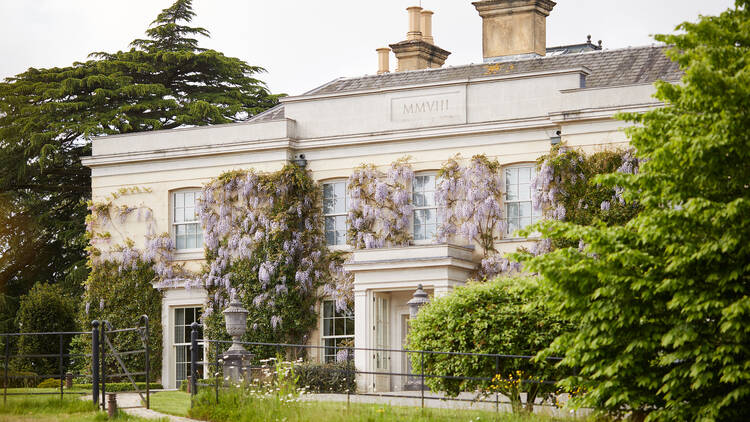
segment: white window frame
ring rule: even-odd
[[[189,356],[191,343],[190,336],[186,334],[182,342],[178,342],[177,337],[177,331],[178,327],[182,327],[183,331],[190,324],[177,324],[177,314],[178,310],[192,310],[197,314],[193,321],[198,322],[203,313],[202,305],[182,305],[171,308],[173,324],[171,328],[172,344],[172,351],[174,358],[173,364],[175,385],[178,389],[183,380],[179,379],[178,365],[188,365],[187,374],[190,372],[189,366],[190,360]],[[199,340],[199,360],[205,361],[205,346],[203,341],[203,331],[201,328]],[[188,355],[186,363],[179,360],[179,351],[181,347],[185,348]],[[205,367],[199,364],[199,368],[205,375]],[[200,316],[197,315],[200,311]]]
[[[342,313],[336,310],[335,304],[335,300],[321,300],[321,313],[320,342],[321,346],[323,346],[320,358],[322,363],[329,363],[328,358],[331,357],[334,363],[336,359],[335,351],[334,354],[328,354],[328,350],[333,347],[326,344],[326,340],[332,340],[337,344],[342,340],[350,339],[354,341],[356,332],[354,330],[354,312]],[[335,326],[336,320],[344,320],[345,328],[350,324],[352,328],[352,334],[336,335],[335,332]],[[326,335],[326,321],[331,319],[333,320],[333,333],[330,335]],[[330,317],[326,317],[326,308],[328,305],[333,312],[333,316]]]
[[[347,239],[347,234],[349,227],[348,217],[349,205],[349,198],[347,186],[348,181],[345,179],[335,180],[328,180],[321,183],[323,189],[324,235],[326,240],[326,244],[329,248],[338,249],[344,249],[348,248]],[[344,208],[343,212],[335,212],[335,205],[334,208],[334,212],[329,213],[325,213],[325,192],[326,186],[333,186],[333,190],[335,201],[339,200],[336,194],[336,185],[343,185],[343,194]],[[328,237],[327,222],[330,218],[334,220],[334,230],[338,231],[335,221],[341,217],[344,217],[345,224],[344,229],[343,243],[336,243],[332,244],[328,243]]]
[[[411,188],[411,200],[413,209],[411,219],[411,233],[414,245],[422,245],[433,244],[437,243],[437,232],[442,220],[442,214],[436,200],[437,182],[438,177],[437,172],[431,171],[415,173]],[[415,225],[417,212],[422,210],[433,210],[435,214],[435,229],[434,236],[430,238],[417,239],[416,224]],[[433,177],[435,183],[434,188],[432,191],[432,199],[433,205],[427,206],[424,205],[418,206],[415,200],[415,195],[416,179],[420,177]],[[421,192],[430,192],[423,189]],[[425,228],[425,236],[427,234]]]
[[[542,216],[541,210],[534,209],[533,202],[532,181],[536,174],[536,163],[525,163],[506,166],[503,169],[503,181],[505,190],[504,197],[504,217],[506,224],[506,228],[504,232],[504,237],[508,239],[515,239],[520,238],[513,233],[541,220]],[[517,191],[517,198],[509,199],[509,191],[511,187],[508,171],[517,171],[522,169],[529,169],[528,190],[528,198],[521,197],[520,192],[521,187],[527,183],[521,183],[520,175],[518,176],[514,185]],[[525,204],[529,204],[531,214],[530,219],[528,224],[522,225],[521,219],[525,217],[517,216],[515,218],[519,222],[518,227],[511,228],[511,220],[510,205],[515,204]],[[520,206],[516,209],[520,212]]]
[[[185,188],[182,189],[170,191],[169,211],[172,240],[174,240],[175,250],[178,254],[202,253],[204,249],[203,231],[201,222],[197,212],[197,198],[201,191],[199,188]],[[196,209],[194,220],[184,221],[177,221],[178,210],[177,203],[177,195],[193,194],[195,205],[193,208]],[[195,248],[179,248],[177,234],[178,226],[193,226],[196,230],[196,236],[198,241]],[[184,206],[184,196],[183,198],[183,205],[181,209],[184,214],[184,208],[190,208]]]

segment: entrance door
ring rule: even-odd
[[[374,304],[374,323],[373,327],[374,331],[374,340],[375,349],[390,349],[390,295],[382,293],[375,293],[373,298]],[[380,372],[385,373],[382,375],[376,373],[374,383],[374,390],[381,392],[390,391],[390,376],[385,374],[390,372],[391,366],[391,362],[390,352],[382,350],[375,350],[373,353],[375,372]]]

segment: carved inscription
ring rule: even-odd
[[[464,111],[463,98],[461,92],[450,92],[442,94],[401,97],[391,99],[391,121],[423,121],[430,122],[434,120],[447,120],[461,119]]]

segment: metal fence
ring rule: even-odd
[[[352,396],[368,396],[386,398],[399,398],[419,400],[421,407],[425,407],[425,401],[432,400],[480,403],[493,407],[498,412],[502,406],[519,405],[499,389],[491,390],[477,388],[469,391],[460,390],[458,394],[431,391],[429,387],[431,380],[442,380],[442,385],[454,383],[457,389],[462,385],[485,386],[493,385],[499,378],[506,381],[515,376],[518,384],[525,384],[525,390],[556,390],[557,379],[547,379],[550,374],[563,375],[554,365],[563,358],[551,357],[537,361],[534,356],[417,350],[347,347],[334,347],[333,354],[339,356],[339,351],[345,351],[347,365],[329,369],[333,371],[345,371],[344,377],[352,377],[357,384],[366,388],[362,391],[358,388],[334,391],[346,395],[347,404]],[[199,339],[199,324],[194,323],[191,339],[189,390],[193,396],[201,389],[209,388],[214,391],[216,403],[220,400],[220,390],[229,388],[230,384],[225,378],[226,365],[221,360],[225,351],[234,342],[221,340]],[[250,365],[239,367],[242,372],[249,374],[267,367],[262,364],[262,358],[281,356],[293,362],[299,357],[306,357],[308,363],[318,363],[331,347],[314,345],[253,342],[239,342],[247,349],[265,349],[265,355],[255,355]],[[471,376],[444,369],[459,359],[471,361],[475,366],[483,368],[480,376]],[[366,360],[371,359],[374,365],[370,370],[354,367],[353,356],[358,353]],[[208,359],[200,361],[198,353],[200,343],[207,348]],[[536,399],[532,401],[532,406],[557,406],[557,404]],[[401,370],[396,370],[392,363],[396,359]],[[430,371],[431,366],[444,368]],[[204,372],[215,376],[203,377]]]
[[[142,315],[136,327],[116,329],[107,321],[92,321],[92,331],[21,333],[0,333],[4,344],[3,365],[3,401],[5,405],[8,396],[59,395],[61,400],[67,395],[86,395],[91,394],[94,402],[106,408],[106,393],[108,380],[126,378],[140,395],[146,407],[150,408],[150,367],[149,344],[149,323],[147,315]],[[19,339],[24,337],[32,337],[59,342],[57,353],[11,354],[11,344],[14,339]],[[46,374],[28,374],[16,372],[11,373],[9,369],[11,361],[21,362],[25,359],[56,359],[58,364],[58,373]],[[50,378],[59,379],[59,391],[49,392],[39,392],[27,387],[22,391],[7,392],[12,379],[31,379],[34,388],[39,381]],[[114,335],[125,332],[139,332],[143,347],[138,349],[119,352],[111,341]],[[66,348],[66,337],[71,338],[78,335],[91,342],[91,353],[70,353]],[[143,371],[131,371],[123,361],[122,356],[145,354],[145,367]],[[78,358],[91,360],[91,373],[71,373],[67,371]],[[91,391],[70,391],[66,386],[71,387],[72,378],[84,378],[91,381]],[[107,362],[108,356],[112,357],[122,372],[107,374]],[[145,376],[145,393],[138,388],[135,377]]]
[[[80,395],[89,393],[83,392],[69,392],[64,389],[67,372],[67,369],[70,365],[70,358],[82,358],[91,357],[91,354],[70,354],[65,349],[65,338],[81,335],[86,336],[93,334],[89,332],[41,332],[39,333],[0,333],[4,343],[3,366],[3,403],[7,403],[7,396],[28,395],[60,395],[61,401],[66,394]],[[16,372],[10,374],[9,367],[11,359],[21,361],[25,359],[54,359],[58,360],[58,374],[23,374]],[[15,340],[24,337],[34,337],[53,342],[57,341],[59,345],[58,353],[19,354],[20,353],[11,354],[11,343]],[[39,379],[59,378],[59,391],[49,392],[36,392],[32,391],[12,392],[7,391],[11,380],[22,379],[29,379],[36,383]],[[74,377],[91,377],[84,374],[70,374]]]

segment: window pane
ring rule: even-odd
[[[334,331],[334,319],[332,318],[326,318],[328,319],[324,319],[324,330],[323,335],[325,336],[329,336],[333,335]]]
[[[174,196],[175,204],[175,208],[183,208],[185,204],[184,199],[185,201],[184,194],[182,193],[175,193]]]
[[[337,216],[336,219],[335,225],[337,230],[346,231],[347,227],[346,223],[347,217],[345,216]]]
[[[530,176],[531,169],[530,167],[526,167],[524,168],[519,168],[518,170],[519,174],[518,181],[521,184],[526,183],[530,183],[531,179],[531,174]]]
[[[185,235],[178,235],[176,240],[176,249],[187,249],[187,236]]]
[[[518,217],[518,204],[516,203],[511,203],[507,204],[507,215],[508,219],[512,219]]]
[[[530,201],[531,199],[530,183],[523,183],[518,185],[520,186],[518,188],[519,192],[519,200]]]
[[[333,184],[327,183],[323,185],[323,194],[325,199],[332,198],[333,198],[334,194],[334,188]]]
[[[332,231],[336,229],[336,217],[325,217],[325,230],[328,231]]]
[[[354,318],[346,318],[345,322],[346,324],[346,335],[353,336],[354,334]]]
[[[530,202],[522,202],[518,204],[519,206],[519,216],[524,217],[529,217],[531,216],[531,212],[532,206]]]
[[[327,245],[336,245],[337,243],[337,235],[336,231],[326,231],[326,241]]]
[[[437,226],[432,224],[425,226],[425,239],[435,239],[437,230],[436,231]]]
[[[335,325],[335,334],[336,336],[340,336],[345,335],[344,318],[337,318],[336,317],[334,327]]]
[[[420,211],[423,213],[422,217],[422,221],[426,224],[436,224],[436,214],[433,209],[426,209]]]
[[[324,318],[330,318],[334,316],[334,302],[332,301],[324,301]]]

